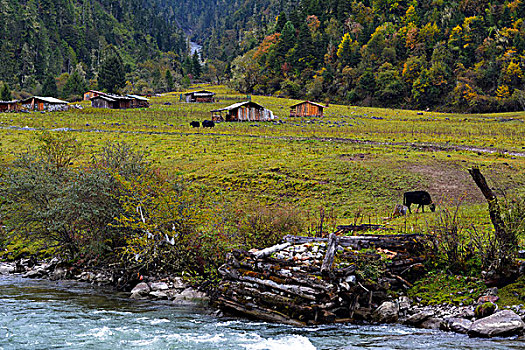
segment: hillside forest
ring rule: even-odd
[[[0,48],[3,59],[0,63],[0,79],[10,85],[12,90],[32,93],[54,91],[53,82],[57,84],[57,93],[65,97],[75,95],[85,87],[100,88],[100,76],[109,57],[119,57],[124,75],[115,85],[120,91],[140,93],[167,91],[194,82],[226,83],[243,93],[310,99],[326,103],[339,103],[372,106],[468,112],[515,111],[525,109],[525,4],[523,0],[506,1],[470,0],[368,0],[362,1],[340,0],[214,0],[182,1],[166,0],[144,1],[1,0],[0,13]],[[188,49],[187,38],[203,46],[201,60]]]

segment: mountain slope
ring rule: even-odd
[[[368,0],[362,1],[340,0],[304,0],[293,2],[245,0],[237,10],[218,22],[204,44],[204,52],[208,57],[226,61],[232,65],[232,86],[244,92],[282,95],[293,97],[369,105],[468,111],[496,111],[519,110],[525,108],[524,78],[525,64],[525,1],[451,0]],[[264,23],[280,10],[284,11],[279,19]],[[254,16],[250,16],[246,9],[262,9]],[[232,62],[232,57],[243,54]]]
[[[125,0],[114,1],[110,0],[87,1],[57,0],[0,0],[0,47],[0,54],[3,58],[0,62],[0,79],[22,89],[32,90],[48,75],[57,76],[64,72],[71,73],[78,63],[83,64],[87,79],[94,78],[107,45],[113,45],[120,53],[130,70],[139,62],[157,57],[161,51],[171,51],[181,56],[186,53],[186,43],[184,35],[175,22],[174,16],[170,16],[169,8],[161,7],[163,1]]]

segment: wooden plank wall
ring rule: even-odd
[[[297,116],[322,116],[322,112],[320,107],[309,103],[304,103],[295,107],[295,113],[294,113],[293,109],[291,114]]]

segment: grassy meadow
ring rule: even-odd
[[[334,224],[347,224],[357,222],[383,223],[400,232],[423,231],[439,218],[439,212],[412,215],[407,218],[389,219],[395,204],[402,203],[402,193],[411,190],[428,190],[440,209],[453,210],[459,205],[459,214],[465,224],[490,229],[490,222],[484,199],[468,174],[468,167],[478,166],[493,187],[510,198],[525,195],[525,113],[467,115],[330,105],[323,118],[290,118],[289,107],[298,101],[272,97],[252,96],[252,100],[272,110],[281,122],[218,123],[214,129],[190,128],[189,121],[210,119],[210,111],[246,99],[245,95],[238,94],[222,86],[195,86],[191,90],[204,88],[216,92],[219,102],[212,104],[190,104],[179,102],[180,91],[152,98],[150,109],[120,110],[93,109],[88,102],[82,102],[83,109],[49,113],[0,113],[0,160],[7,163],[29,147],[35,147],[40,130],[71,130],[88,150],[96,150],[106,142],[126,142],[147,153],[149,159],[163,173],[170,177],[181,176],[197,187],[243,203],[255,203],[266,206],[293,206],[315,218],[323,208]]]

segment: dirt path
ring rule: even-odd
[[[444,152],[457,151],[465,151],[477,153],[509,155],[515,157],[525,157],[525,152],[510,151],[505,149],[482,147],[463,145],[443,145],[428,143],[394,142],[387,142],[346,138],[316,137],[275,136],[271,136],[247,134],[219,133],[191,132],[136,131],[116,130],[84,129],[59,128],[53,129],[37,128],[13,126],[2,126],[0,129],[22,131],[60,131],[90,133],[115,133],[145,135],[176,135],[185,136],[196,135],[226,137],[240,137],[264,139],[284,140],[293,141],[311,141],[313,140],[325,142],[348,143],[353,144],[376,145],[395,146],[412,148],[422,151],[440,151]]]

